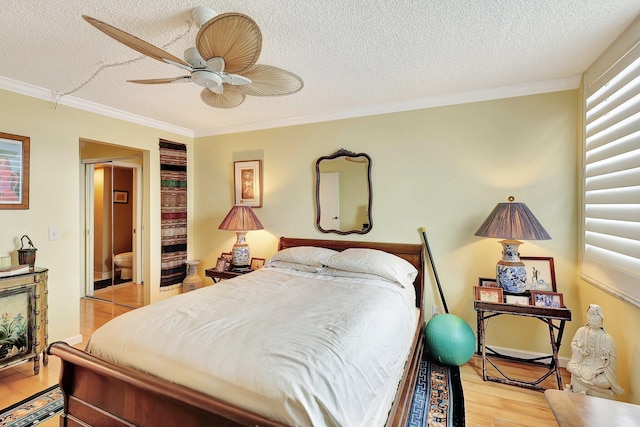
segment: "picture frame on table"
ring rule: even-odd
[[[250,264],[251,270],[257,270],[263,267],[265,263],[266,260],[263,258],[251,258],[251,260]]]
[[[221,252],[220,258],[222,258],[226,260],[227,262],[226,270],[225,271],[229,270],[232,263],[232,253],[230,252],[223,252],[222,254]]]
[[[15,135],[0,132],[0,209],[6,209],[25,210],[29,209],[29,184],[30,152],[30,137]]]
[[[128,204],[128,191],[118,190],[114,190],[113,193],[113,202],[115,203],[124,204]]]
[[[498,285],[497,282],[495,278],[487,278],[479,277],[478,282],[478,286],[483,287],[496,287],[497,289]]]
[[[558,308],[564,308],[563,294],[561,293],[546,291],[531,291],[531,297],[532,305],[539,307]]]
[[[474,292],[476,301],[495,303],[503,303],[503,292],[502,288],[497,287],[483,286],[474,286]]]
[[[229,268],[229,262],[224,258],[218,258],[216,264],[214,271],[219,272],[223,272],[228,270]]]
[[[261,164],[261,160],[252,160],[248,161],[234,161],[234,203],[237,205],[241,204],[245,206],[256,208],[262,207],[262,187]]]
[[[526,276],[526,290],[531,291],[544,291],[557,292],[553,257],[536,257],[520,256],[520,260],[525,264]]]
[[[523,305],[527,306],[530,305],[530,299],[529,295],[519,295],[507,294],[505,297],[505,303],[515,305]]]

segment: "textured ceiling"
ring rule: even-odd
[[[36,94],[63,104],[114,111],[125,116],[147,118],[196,136],[242,130],[425,107],[447,99],[473,99],[472,94],[500,97],[500,93],[518,93],[504,88],[552,88],[575,83],[578,77],[618,35],[640,15],[639,0],[309,0],[217,1],[169,0],[3,0],[0,18],[0,88]],[[100,32],[82,19],[81,14],[95,17],[181,57],[185,48],[192,46],[198,29],[191,21],[191,8],[205,5],[219,12],[240,12],[251,16],[262,29],[263,45],[258,63],[272,65],[294,72],[304,80],[305,87],[296,94],[278,97],[248,97],[241,106],[229,110],[209,108],[200,99],[201,88],[195,84],[135,85],[124,80],[180,76],[183,70],[142,56]]]

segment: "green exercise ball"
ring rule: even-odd
[[[470,326],[464,320],[457,316],[450,314],[440,314],[432,318],[425,326],[425,335],[424,340],[427,351],[438,361],[443,364],[453,366],[459,366],[464,364],[469,361],[475,352],[476,342],[474,334]]]

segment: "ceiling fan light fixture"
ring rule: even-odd
[[[198,28],[202,27],[204,24],[219,14],[212,9],[207,7],[199,6],[192,9],[192,17]]]
[[[216,93],[221,93],[222,85],[222,78],[217,74],[210,71],[204,70],[195,70],[191,76],[191,80],[200,86],[207,88],[212,91]],[[220,92],[217,91],[220,90]]]

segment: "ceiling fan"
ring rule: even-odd
[[[273,66],[256,64],[261,51],[262,43],[261,31],[254,20],[242,13],[226,13],[218,15],[215,11],[205,7],[197,7],[192,10],[192,15],[199,28],[195,41],[195,46],[185,50],[183,60],[141,39],[92,17],[81,15],[85,20],[104,33],[127,46],[151,58],[173,65],[189,72],[190,74],[176,77],[127,81],[140,84],[157,84],[193,82],[205,88],[201,93],[202,102],[212,107],[223,108],[238,107],[245,99],[246,95],[259,96],[271,96],[291,94],[301,90],[304,84],[301,78],[290,72]]]

